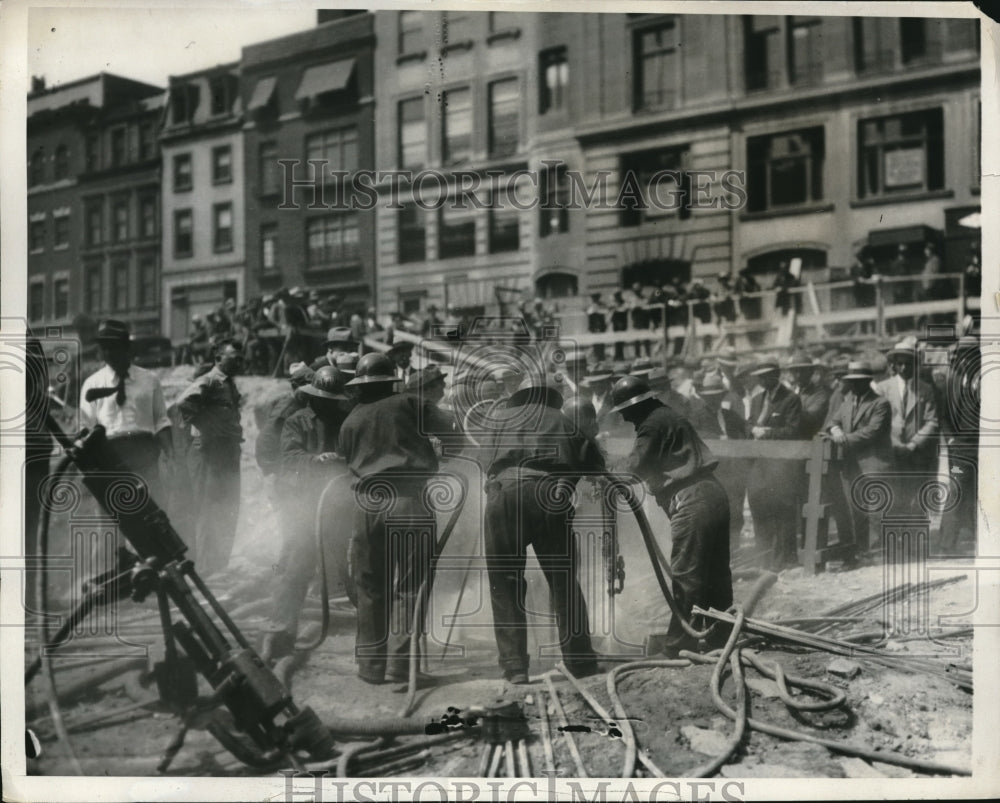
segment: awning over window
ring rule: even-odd
[[[940,237],[940,232],[926,225],[916,225],[904,227],[880,230],[873,230],[869,232],[868,243],[870,247],[880,247],[888,245],[919,243],[930,241],[935,241]]]
[[[347,86],[355,67],[355,59],[351,58],[307,68],[303,74],[302,80],[295,94],[295,99],[300,101],[323,93],[342,90]]]
[[[252,111],[266,107],[269,103],[273,95],[276,88],[276,77],[270,76],[258,80],[248,106],[248,111]]]

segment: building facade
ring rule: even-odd
[[[191,329],[194,316],[204,317],[230,299],[241,304],[246,294],[244,153],[238,63],[233,63],[169,79],[169,97],[160,135],[163,170],[162,193],[163,223],[163,263],[162,302],[163,334],[176,342],[184,341]]]
[[[33,327],[58,326],[69,332],[101,317],[113,316],[128,322],[135,334],[155,334],[159,331],[160,253],[159,168],[157,133],[164,97],[162,88],[105,73],[46,90],[40,80],[28,97],[28,320]]]
[[[542,14],[387,11],[376,14],[377,54],[376,151],[379,168],[512,173],[525,168],[534,175],[541,208],[500,215],[490,210],[425,210],[403,198],[402,210],[378,206],[379,307],[411,312],[431,304],[480,307],[494,302],[498,288],[519,288],[550,299],[693,278],[709,279],[750,267],[766,287],[781,262],[800,259],[806,279],[837,278],[864,245],[879,263],[888,261],[902,242],[919,262],[926,239],[941,247],[946,270],[961,270],[976,232],[956,224],[979,206],[979,29],[973,19],[625,14]]]
[[[244,139],[246,281],[249,294],[268,293],[299,287],[338,297],[346,309],[364,309],[373,299],[375,279],[375,211],[353,208],[335,171],[348,183],[358,170],[375,169],[374,128],[373,15],[364,12],[321,12],[316,28],[244,48],[241,61],[240,94],[245,113],[242,131]]]

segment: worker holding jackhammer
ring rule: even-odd
[[[299,392],[307,401],[307,407],[290,415],[281,430],[281,465],[278,486],[295,503],[284,505],[286,532],[274,587],[271,620],[264,637],[262,651],[267,659],[276,659],[290,653],[294,647],[299,619],[309,586],[318,565],[316,526],[318,502],[330,481],[347,473],[344,464],[336,452],[341,426],[353,406],[346,393],[346,379],[336,367],[326,366],[316,371],[311,383],[300,388]],[[344,571],[347,559],[347,539],[331,538],[326,559]],[[336,521],[340,516],[324,515],[326,521]]]
[[[622,478],[627,482],[644,481],[670,520],[671,528],[670,573],[673,579],[672,592],[681,617],[690,621],[693,606],[726,610],[733,603],[729,532],[729,502],[726,492],[714,476],[718,462],[689,422],[659,400],[643,378],[628,376],[617,381],[612,390],[613,411],[635,426],[636,439],[633,449],[622,465]],[[682,650],[698,649],[698,639],[686,632],[678,616],[673,614],[667,632],[665,654],[674,658]],[[710,636],[708,642],[725,641],[721,631],[718,638]],[[702,622],[695,622],[694,629],[702,629]]]
[[[492,436],[486,462],[487,469],[485,527],[485,551],[496,640],[503,677],[512,684],[527,684],[529,663],[525,601],[527,586],[524,575],[528,545],[532,547],[550,589],[550,603],[557,620],[560,643],[565,665],[577,678],[595,674],[598,668],[589,633],[588,611],[577,576],[580,559],[572,528],[574,488],[582,474],[604,470],[604,461],[594,441],[560,410],[564,399],[552,380],[540,372],[526,377],[507,402],[507,413]]]
[[[368,353],[359,359],[355,377],[347,385],[358,390],[357,403],[341,427],[338,450],[354,479],[353,485],[355,506],[350,552],[350,569],[357,600],[357,627],[356,656],[359,678],[371,684],[407,682],[409,675],[412,623],[421,584],[428,575],[435,528],[426,526],[429,514],[423,502],[426,483],[438,472],[438,460],[429,436],[420,430],[424,400],[413,394],[395,392],[395,384],[400,381],[390,358],[380,353]]]

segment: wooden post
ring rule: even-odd
[[[826,440],[818,437],[813,440],[812,453],[807,463],[806,469],[809,479],[807,497],[802,512],[805,519],[805,538],[801,558],[802,565],[809,574],[816,574],[824,565],[823,555],[826,548],[825,528],[821,527],[821,520],[824,514],[824,506],[822,502],[822,482],[829,465],[831,453],[831,443]]]
[[[885,336],[885,329],[884,300],[883,283],[879,280],[875,285],[876,311],[877,315],[876,324],[877,335],[882,340]]]
[[[959,328],[962,324],[965,313],[966,305],[965,273],[964,272],[959,275],[959,281],[958,304],[956,322],[956,334]]]
[[[666,370],[670,356],[670,340],[668,330],[668,305],[665,301],[663,304],[663,315],[662,319],[663,325],[663,355],[662,360],[664,369]]]

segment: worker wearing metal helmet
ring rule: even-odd
[[[561,411],[562,397],[552,380],[541,374],[527,376],[507,403],[506,414],[498,419],[486,461],[488,481],[486,485],[485,547],[495,634],[500,666],[506,680],[515,684],[527,683],[529,663],[525,601],[527,588],[524,575],[527,549],[531,545],[549,587],[551,604],[556,617],[564,663],[578,677],[597,672],[596,656],[591,643],[587,606],[577,578],[579,556],[571,525],[573,489],[583,473],[604,470],[604,460],[593,441],[575,430],[574,424]]]
[[[672,592],[682,615],[689,620],[693,606],[726,610],[732,603],[732,580],[729,562],[729,502],[726,492],[714,476],[717,461],[690,423],[661,402],[645,380],[639,377],[625,376],[612,387],[613,410],[635,426],[636,442],[623,467],[624,471],[645,483],[671,522],[671,544],[670,567],[673,580]],[[682,649],[696,649],[699,642],[685,631],[678,617],[672,616],[667,633],[666,653],[673,657]]]
[[[420,585],[428,574],[433,535],[432,528],[410,527],[404,537],[394,539],[389,515],[393,521],[427,519],[428,512],[422,500],[426,484],[438,472],[438,460],[429,436],[420,430],[420,398],[410,393],[395,393],[394,385],[400,381],[390,358],[374,351],[359,358],[355,377],[347,385],[358,389],[358,403],[342,425],[338,449],[354,478],[354,524],[351,539],[351,575],[355,588],[358,615],[356,649],[359,677],[368,683],[405,682],[409,675],[410,649],[412,623]],[[390,621],[398,625],[390,629]]]

